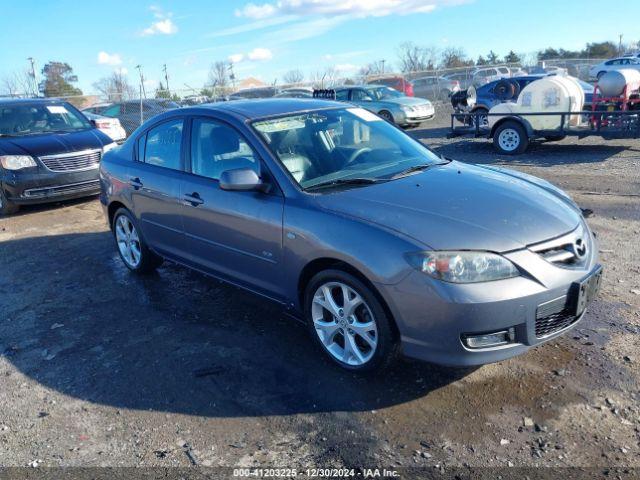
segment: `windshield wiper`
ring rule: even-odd
[[[402,178],[415,172],[426,170],[432,167],[446,164],[450,162],[449,160],[442,162],[438,163],[426,164],[421,164],[412,166],[395,174],[389,178],[394,179]]]
[[[384,179],[368,178],[341,178],[339,179],[329,180],[315,184],[305,188],[305,190],[309,190],[336,186],[347,185],[366,185],[378,183],[384,181]]]

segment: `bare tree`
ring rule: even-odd
[[[18,71],[6,76],[2,79],[1,86],[2,86],[1,90],[3,94],[11,96],[33,97],[37,95],[37,90],[33,76],[26,70]]]
[[[224,88],[229,85],[228,63],[224,61],[217,61],[211,65],[208,76],[208,86],[214,88],[219,87]]]
[[[304,80],[304,76],[302,72],[298,69],[294,69],[287,72],[283,75],[282,79],[285,84],[299,84]]]
[[[134,86],[129,83],[126,75],[120,70],[113,72],[111,76],[103,78],[93,84],[93,87],[110,101],[116,102],[130,99],[135,97],[136,90]]]
[[[311,82],[315,88],[327,88],[333,85],[338,77],[338,73],[334,66],[330,66],[321,71],[317,71],[311,75]]]
[[[358,75],[365,80],[370,76],[374,76],[384,74],[385,70],[384,62],[380,61],[375,61],[364,66],[359,69]]]
[[[397,51],[401,70],[406,73],[429,70],[433,70],[437,61],[438,50],[434,47],[425,47],[419,46],[411,42],[404,42],[399,46]]]
[[[449,47],[443,50],[441,58],[441,66],[444,68],[456,68],[469,66],[475,63],[471,60],[467,59],[466,55],[463,49],[456,47]]]
[[[7,75],[2,80],[2,92],[1,90],[2,95],[13,97],[19,94],[19,88],[17,80],[15,75]]]

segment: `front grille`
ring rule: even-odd
[[[568,327],[575,322],[577,318],[574,313],[575,309],[568,300],[566,295],[559,298],[543,304],[539,305],[536,312],[535,331],[536,337],[540,339],[560,331]]]
[[[99,179],[90,181],[72,184],[48,187],[30,189],[26,190],[22,193],[23,197],[27,198],[50,197],[62,195],[66,195],[86,191],[98,191],[100,187]]]
[[[97,168],[101,158],[101,149],[95,150],[88,150],[55,155],[45,156],[38,157],[42,162],[50,171],[58,172],[79,171]]]
[[[576,229],[570,233],[551,240],[529,246],[530,250],[538,254],[550,263],[564,267],[578,267],[584,265],[588,257],[588,250],[591,244],[588,230],[581,225]]]

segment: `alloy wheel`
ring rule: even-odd
[[[311,312],[314,328],[323,346],[333,358],[341,362],[353,366],[360,366],[366,364],[375,354],[378,343],[378,331],[376,321],[369,306],[361,295],[353,288],[343,282],[329,282],[320,286],[316,291],[313,297]]]
[[[141,258],[141,246],[139,236],[135,227],[129,218],[125,215],[121,215],[117,218],[115,230],[116,239],[121,256],[130,268],[136,269],[140,264]]]

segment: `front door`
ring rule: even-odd
[[[190,260],[201,268],[212,273],[261,293],[278,298],[282,296],[282,229],[284,198],[276,187],[268,193],[253,191],[225,191],[219,188],[218,180],[223,171],[237,168],[252,167],[260,176],[263,171],[260,160],[246,141],[234,127],[215,119],[200,117],[192,119],[190,134],[190,173],[182,183],[184,228],[189,247]]]
[[[185,175],[183,170],[182,139],[184,127],[184,118],[174,118],[152,128],[138,140],[137,162],[132,162],[128,172],[128,181],[131,186],[131,195],[134,212],[140,223],[140,227],[146,242],[154,249],[166,256],[177,258],[182,257],[185,246],[182,221],[180,182]]]

